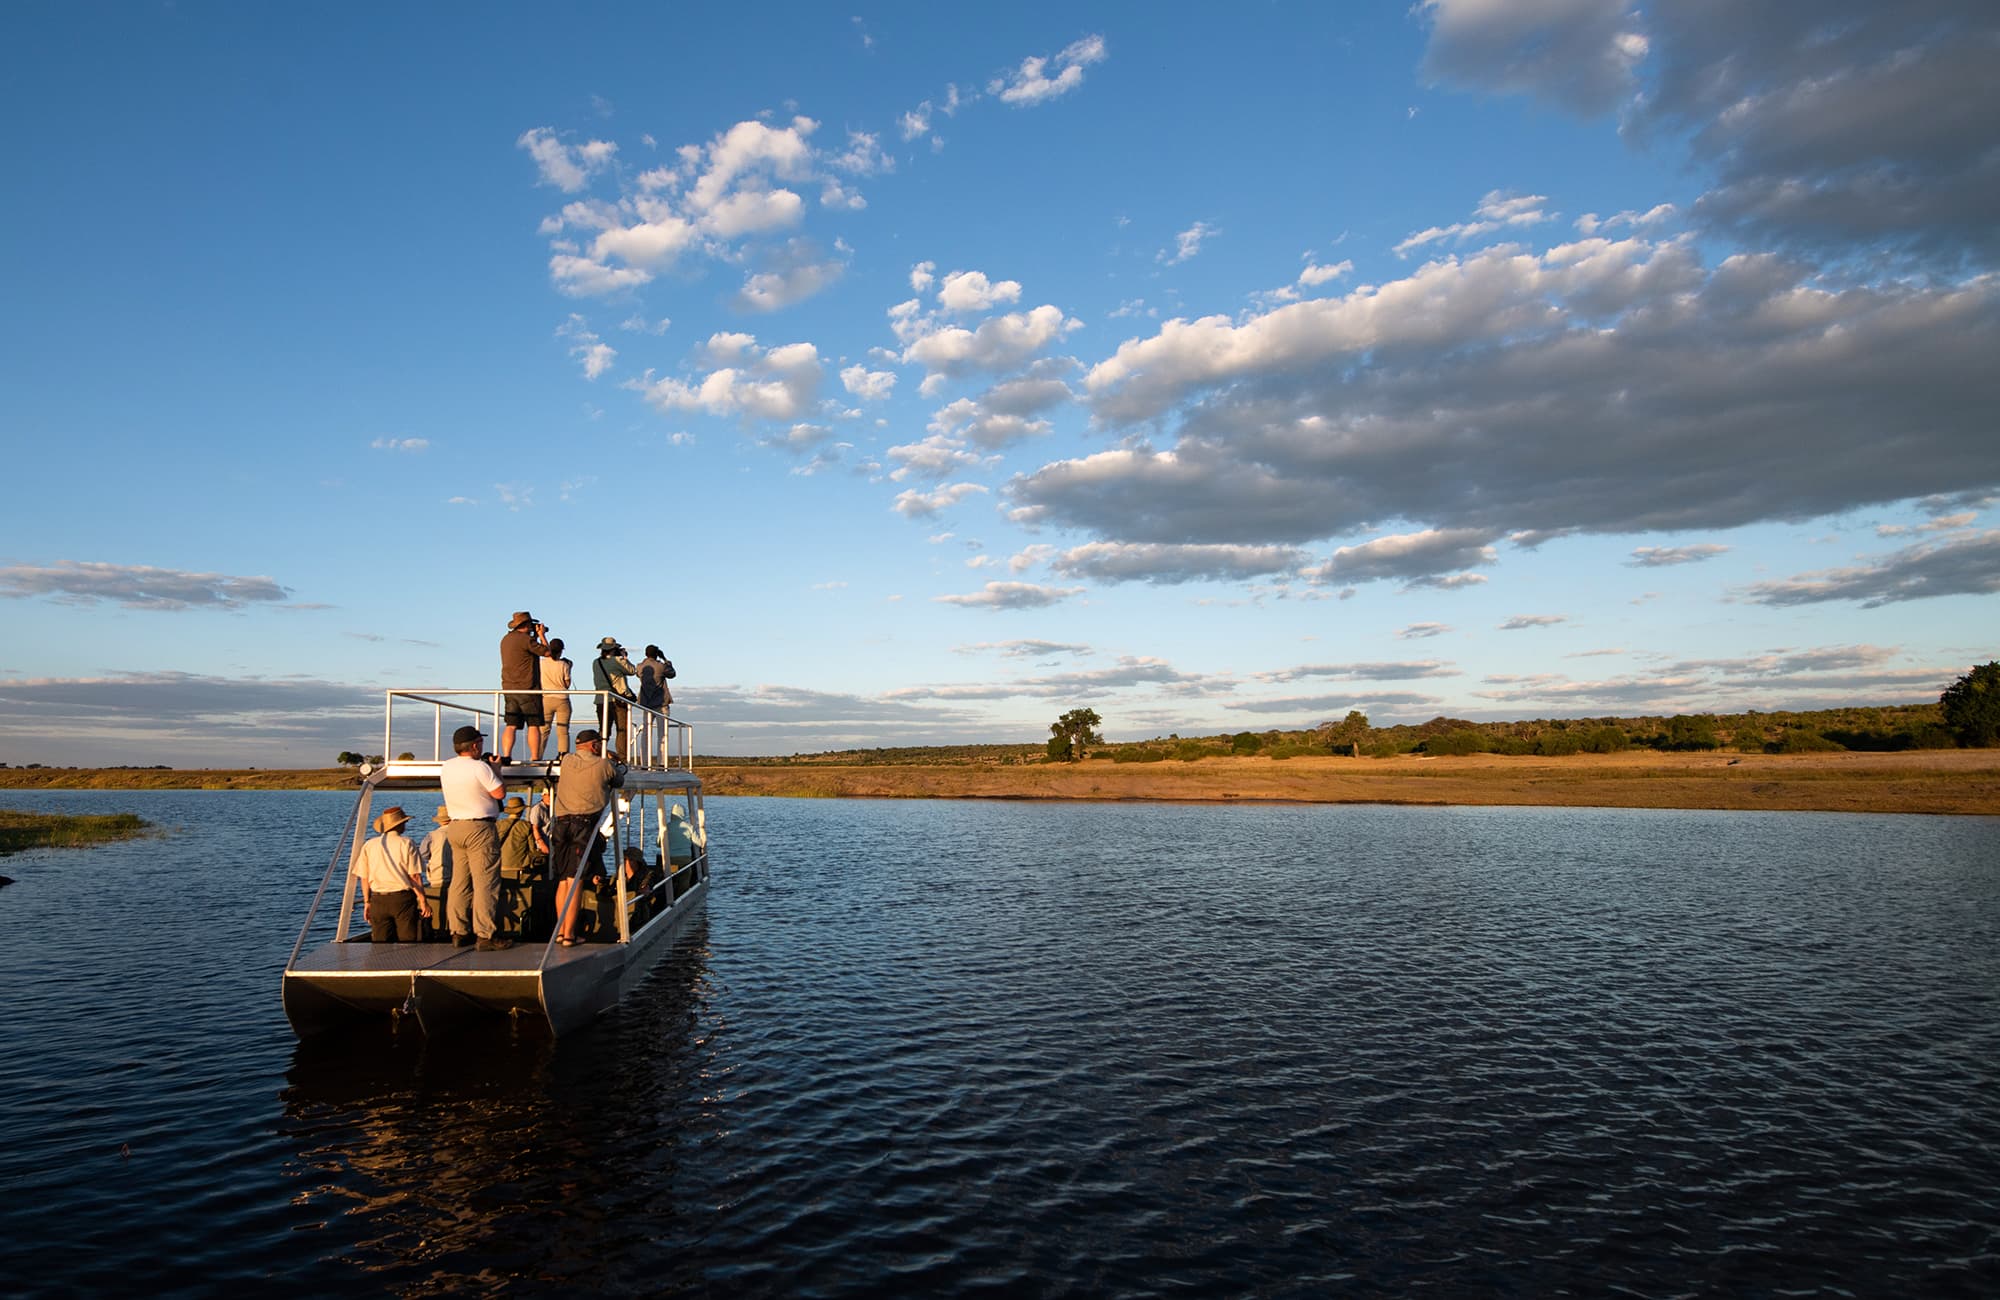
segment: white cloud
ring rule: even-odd
[[[1331,265],[1322,265],[1310,263],[1303,269],[1298,277],[1297,284],[1306,287],[1316,287],[1338,278],[1351,272],[1353,268],[1352,260],[1344,260]]]
[[[982,271],[953,271],[944,277],[938,290],[937,301],[944,311],[956,314],[969,314],[988,310],[1002,303],[1018,302],[1021,294],[1021,285],[1012,279],[991,283]]]
[[[429,440],[421,438],[378,438],[371,441],[370,448],[408,453],[422,452],[428,448]]]
[[[741,335],[718,335],[709,341],[712,350],[720,340],[744,362],[712,371],[695,384],[675,379],[661,379],[639,385],[650,403],[663,412],[697,409],[718,415],[735,413],[749,419],[794,421],[813,410],[822,373],[816,349],[809,343],[788,344],[761,353]]]
[[[997,372],[1013,369],[1065,334],[1081,326],[1080,322],[1066,318],[1058,307],[1045,304],[1025,313],[1012,313],[987,320],[971,331],[959,326],[932,328],[933,322],[920,323],[901,355],[904,362],[921,365],[934,375],[956,377],[975,371]]]
[[[987,493],[988,489],[981,485],[962,481],[929,493],[907,490],[898,495],[892,507],[897,512],[910,519],[929,518],[973,495]]]
[[[646,284],[653,278],[652,272],[636,267],[614,268],[594,259],[558,252],[549,259],[550,276],[558,291],[573,297],[602,296]]]
[[[580,360],[586,380],[594,381],[610,369],[617,354],[615,350],[601,341],[598,335],[589,329],[586,320],[580,315],[573,312],[556,332],[557,336],[571,341],[570,355]]]
[[[50,566],[16,565],[0,566],[0,598],[48,597],[62,604],[90,605],[107,600],[128,608],[173,611],[201,608],[233,609],[254,603],[283,602],[292,592],[267,576],[246,577],[145,566],[61,560]]]
[[[935,263],[931,261],[923,261],[912,266],[909,276],[909,280],[912,290],[918,293],[926,292],[934,282]]]
[[[1559,615],[1516,615],[1510,617],[1497,626],[1497,630],[1524,630],[1551,627],[1567,622],[1567,616]]]
[[[1548,201],[1540,195],[1517,196],[1497,190],[1486,193],[1476,209],[1474,220],[1416,232],[1395,245],[1393,250],[1398,257],[1406,257],[1410,251],[1428,244],[1447,240],[1462,243],[1477,236],[1505,229],[1530,226],[1553,220],[1553,214],[1547,213],[1542,206]]]
[[[1155,259],[1170,265],[1184,262],[1197,255],[1203,242],[1220,231],[1203,221],[1198,220],[1191,227],[1176,234],[1175,251],[1170,255],[1163,249]]]
[[[863,401],[879,401],[888,399],[892,395],[897,377],[892,371],[871,371],[862,365],[856,364],[842,369],[839,374],[845,390]]]
[[[1699,562],[1728,552],[1732,548],[1718,544],[1697,544],[1680,547],[1642,547],[1633,549],[1631,561],[1626,562],[1632,567],[1664,567]]]
[[[586,186],[591,176],[609,166],[616,153],[616,144],[594,139],[582,145],[572,146],[563,144],[552,129],[532,128],[517,139],[517,146],[527,151],[536,163],[540,176],[539,183],[553,186],[567,193],[578,192]]]
[[[1142,581],[1158,584],[1174,584],[1197,581],[1229,581],[1294,572],[1305,562],[1305,554],[1293,547],[1208,544],[1184,545],[1145,543],[1092,542],[1049,557],[1050,568],[1065,576],[1111,582]]]
[[[1019,107],[1036,105],[1069,92],[1082,84],[1085,68],[1106,58],[1105,42],[1100,35],[1091,35],[1070,44],[1052,58],[1028,57],[1011,76],[992,79],[987,90],[1006,103]],[[1053,77],[1047,75],[1052,67],[1055,73]]]
[[[1019,582],[996,581],[986,583],[982,590],[973,593],[941,595],[932,598],[934,602],[996,610],[1033,609],[1046,607],[1083,593],[1087,589],[1080,587],[1053,587]]]

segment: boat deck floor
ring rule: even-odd
[[[507,951],[480,951],[475,947],[457,947],[450,943],[405,943],[383,944],[352,942],[326,944],[302,955],[288,973],[331,976],[376,976],[418,973],[460,975],[516,975],[578,963],[620,949],[616,943],[583,943],[567,948],[558,945],[544,957],[543,942],[519,943]]]

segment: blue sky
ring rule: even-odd
[[[394,685],[490,687],[507,613],[531,607],[584,663],[601,635],[666,648],[700,750],[748,753],[1040,737],[1056,713],[1087,703],[1113,739],[1311,725],[1360,707],[1378,722],[1922,702],[1995,649],[2000,578],[2000,151],[2000,21],[1989,3],[1635,3],[1628,0],[1434,0],[1399,5],[747,7],[25,4],[0,10],[10,137],[0,409],[11,501],[0,537],[0,762],[316,765],[379,734],[369,693]]]

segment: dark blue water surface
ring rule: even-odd
[[[158,839],[0,860],[18,883],[0,893],[0,1291],[29,1294],[217,1291],[762,1295],[1316,1295],[1320,1294],[1989,1295],[2000,1293],[2000,850],[1995,819],[1591,810],[710,800],[715,888],[689,939],[619,1011],[559,1045],[501,1032],[449,1050],[384,1032],[301,1048],[280,1011],[278,979],[351,797],[321,793],[7,793],[7,806],[138,813],[170,829]]]

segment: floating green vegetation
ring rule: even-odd
[[[0,855],[44,847],[78,847],[137,836],[151,829],[150,823],[133,814],[87,815],[63,815],[0,809]]]

